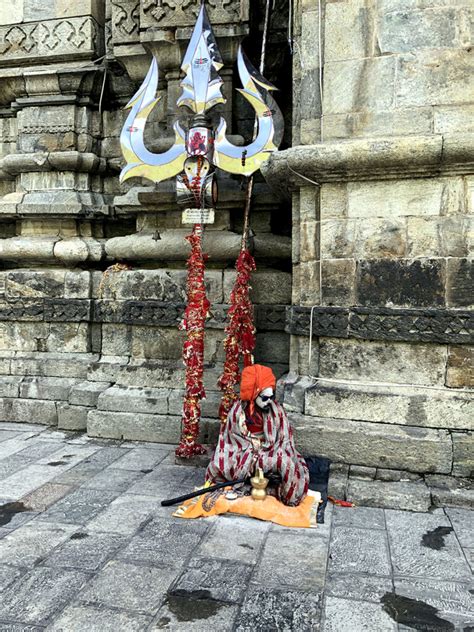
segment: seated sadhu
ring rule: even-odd
[[[219,438],[214,455],[207,469],[206,480],[215,483],[240,479],[254,474],[258,467],[266,474],[277,474],[281,479],[276,492],[279,500],[290,506],[298,505],[307,494],[309,478],[308,469],[304,460],[295,448],[292,429],[283,408],[274,399],[276,380],[271,368],[259,365],[252,365],[243,369],[240,392],[240,400],[235,403],[229,412],[226,423],[221,426]]]

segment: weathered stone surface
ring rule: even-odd
[[[18,397],[20,384],[22,381],[22,377],[12,376],[2,376],[0,379],[0,397],[4,397],[11,398]]]
[[[365,466],[351,465],[350,468],[350,475],[351,477],[373,480],[375,477],[376,472],[376,468],[369,467]]]
[[[327,114],[341,113],[366,109],[377,111],[389,109],[393,105],[394,93],[388,86],[394,86],[395,60],[389,57],[380,58],[356,59],[345,61],[329,62],[325,64],[325,88],[323,104],[323,109]],[[361,91],[360,85],[364,85]]]
[[[186,270],[159,269],[157,270],[131,270],[111,273],[103,280],[99,298],[119,300],[127,300],[132,297],[137,300],[153,300],[180,303],[186,302]],[[206,275],[206,292],[211,303],[223,303],[222,272],[217,270],[207,270]]]
[[[74,568],[79,570],[92,572],[98,570],[108,558],[112,556],[125,542],[125,538],[116,535],[108,534],[100,534],[81,532],[76,532],[72,537],[63,544],[57,548],[45,559],[45,566],[60,568]]]
[[[330,495],[337,499],[345,500],[348,480],[349,465],[333,463],[330,469],[330,475],[328,485],[328,495]]]
[[[67,401],[70,392],[73,386],[78,382],[72,378],[63,378],[25,377],[20,386],[20,398],[27,398],[45,400],[58,400]]]
[[[60,610],[82,587],[86,582],[89,576],[81,572],[61,569],[36,568],[26,574],[2,593],[2,601],[0,605],[0,617],[7,620],[12,618],[27,623],[45,623],[52,615]],[[0,541],[2,544],[6,538]]]
[[[448,347],[448,353],[446,379],[446,386],[455,388],[464,387],[470,387],[474,388],[474,347],[467,346],[452,346]]]
[[[32,421],[46,425],[57,425],[57,411],[55,401],[35,399],[5,399],[1,400],[2,404],[2,418],[8,421],[21,422],[28,422]]]
[[[39,560],[64,541],[76,530],[74,526],[56,523],[52,524],[35,522],[24,525],[10,533],[0,540],[0,549],[2,562],[13,566],[24,567],[32,566]]]
[[[262,522],[250,522],[246,518],[236,517],[216,522],[213,526],[211,531],[201,543],[199,547],[196,551],[196,555],[209,558],[220,558],[231,559],[249,564],[256,564],[259,554],[261,548],[269,529],[269,524]]]
[[[412,577],[430,577],[434,579],[451,580],[469,579],[470,571],[448,520],[443,512],[430,514],[406,513],[399,511],[386,510],[386,516],[394,574]],[[433,539],[436,534],[442,532],[442,543],[440,547]],[[441,527],[447,528],[441,531]]]
[[[312,591],[322,588],[324,571],[326,567],[328,542],[325,538],[311,539],[304,533],[292,533],[285,531],[271,531],[266,541],[258,571],[255,578],[258,583],[274,589],[280,589],[284,586],[291,586],[297,589]],[[306,564],[301,564],[300,559],[306,559]]]
[[[447,305],[455,307],[474,307],[474,294],[472,290],[474,286],[474,264],[472,260],[468,259],[447,259]]]
[[[452,475],[457,476],[471,478],[473,477],[474,469],[474,433],[470,432],[461,433],[457,432],[453,432],[451,435],[453,443],[453,466]]]
[[[448,629],[464,629],[472,623],[472,594],[469,589],[469,585],[453,581],[425,579],[415,579],[395,578],[394,582],[396,594],[427,604],[434,609],[439,622],[439,627],[444,626]],[[419,629],[433,627],[436,623],[426,610],[412,615],[398,618],[400,622]]]
[[[69,430],[86,430],[87,426],[87,417],[88,413],[91,409],[91,407],[83,406],[73,406],[62,402],[57,404],[58,422],[58,428]]]
[[[296,442],[303,454],[316,454],[329,458],[336,463],[362,464],[374,467],[386,467],[396,469],[405,469],[415,472],[432,472],[449,473],[451,469],[451,440],[448,431],[394,425],[390,425],[335,419],[324,419],[293,414],[291,418],[295,432]]]
[[[390,469],[381,468],[377,468],[376,477],[377,480],[398,482],[401,481],[417,481],[421,480],[421,476],[412,472]]]
[[[238,606],[201,598],[197,601],[193,600],[186,596],[172,595],[168,595],[155,618],[155,625],[150,629],[154,631],[168,629],[176,630],[176,632],[185,632],[189,629],[190,625],[195,629],[203,629],[208,626],[218,630],[232,629],[233,623],[238,611]]]
[[[320,341],[320,376],[333,379],[352,380],[360,380],[362,375],[365,381],[379,382],[382,374],[384,382],[391,382],[421,385],[444,385],[446,358],[446,348],[440,345],[420,344],[415,346],[406,343],[365,341],[336,339],[327,338]]]
[[[430,427],[446,428],[463,430],[473,428],[474,420],[469,408],[474,404],[474,394],[468,393],[464,396],[441,389],[437,390],[396,386],[364,386],[320,381],[305,393],[305,414],[314,416],[339,418]]]
[[[41,354],[37,353],[17,353],[15,358],[11,360],[11,372],[15,375],[41,376],[62,377],[86,378],[89,367],[92,363],[97,361],[98,356],[94,354],[84,353],[59,353],[41,352]]]
[[[249,580],[253,567],[239,562],[227,560],[217,560],[204,558],[190,560],[188,566],[174,584],[169,592],[173,596],[185,596],[197,590],[206,591],[205,593],[211,599],[228,603],[241,603],[244,597],[244,585]]]
[[[85,524],[91,520],[107,507],[116,497],[119,492],[81,488],[73,492],[55,504],[41,515],[41,519],[50,522],[57,522],[78,525]]]
[[[441,210],[443,187],[444,182],[438,178],[428,179],[370,182],[352,182],[347,185],[348,197],[347,214],[349,218],[378,217],[385,217],[389,219],[407,216],[416,216],[439,215]]]
[[[115,632],[118,630],[125,632],[140,632],[150,624],[151,620],[151,616],[134,613],[129,613],[125,611],[116,611],[102,607],[102,605],[98,607],[81,605],[69,605],[53,623],[49,626],[52,632],[62,632],[66,629],[71,632],[79,632],[86,629],[91,630],[96,626],[105,632]]]
[[[345,573],[334,573],[329,575],[326,585],[326,594],[331,597],[349,598],[366,602],[371,602],[379,604],[384,594],[391,591],[393,587],[391,578],[369,575],[353,574]]]
[[[163,415],[140,413],[121,413],[97,410],[93,410],[88,414],[87,431],[90,436],[122,439],[126,439],[160,442],[165,443],[177,443],[179,439],[181,418],[177,417],[171,417]]]
[[[71,389],[68,400],[70,404],[84,406],[96,406],[99,395],[111,385],[110,382],[92,382],[86,381],[78,384],[76,383]]]
[[[176,575],[177,571],[171,568],[164,568],[156,569],[149,567],[142,567],[111,560],[105,567],[88,585],[81,595],[83,601],[88,604],[97,604],[114,607],[124,608],[139,612],[152,614],[157,611],[168,587]]]
[[[371,112],[367,110],[359,112],[353,112],[341,114],[331,114],[324,117],[324,136],[326,140],[345,140],[349,137],[367,137],[372,138],[377,137],[400,136],[404,134],[431,134],[433,123],[433,116],[432,107],[422,107],[384,110],[379,112]]]
[[[272,270],[260,270],[252,275],[251,290],[250,294],[252,302],[256,304],[264,303],[269,304],[289,304],[291,301],[291,274]],[[236,272],[232,270],[224,270],[224,302],[228,303],[235,280],[236,276]]]
[[[338,572],[363,572],[381,576],[390,576],[390,566],[387,537],[384,531],[341,526],[335,526],[330,548],[330,560],[329,569],[331,573]]]
[[[318,629],[321,612],[319,595],[295,591],[271,591],[260,589],[250,591],[243,604],[235,625],[236,632],[243,632],[250,629],[260,632],[277,629],[298,630],[302,632],[308,632]]]
[[[408,10],[392,11],[382,14],[379,19],[377,37],[381,53],[409,52],[420,49],[426,49],[453,48],[459,45],[456,29],[459,13],[454,9],[442,8],[429,11],[418,10],[412,11]],[[405,9],[402,2],[400,8]]]
[[[413,106],[421,106],[427,104],[454,104],[472,101],[473,91],[472,86],[466,85],[465,77],[472,73],[472,59],[468,52],[462,49],[446,50],[429,49],[401,56],[399,60],[396,93],[397,102],[400,107]],[[433,68],[433,72],[428,72],[426,67]]]
[[[354,502],[359,505],[414,511],[426,511],[430,508],[431,502],[431,495],[427,486],[422,482],[397,482],[373,481],[349,478],[347,492],[347,496]]]
[[[64,296],[65,270],[49,270],[45,271],[37,270],[33,271],[25,269],[23,270],[15,270],[9,271],[6,275],[6,283],[5,288],[6,296],[10,298],[18,298],[22,297],[26,298],[41,297],[59,298]]]
[[[107,490],[120,492],[124,492],[135,482],[143,476],[143,472],[134,471],[130,471],[122,469],[112,469],[106,468],[106,469],[91,477],[88,482],[82,485],[82,488],[86,489]]]
[[[472,529],[472,514],[469,510],[461,508],[446,508],[445,511],[450,521],[454,528],[457,537],[462,547],[474,548],[474,533]]]
[[[23,569],[13,567],[5,566],[0,566],[0,590],[4,590],[7,586],[17,579],[24,572]]]
[[[23,504],[34,511],[43,512],[56,502],[65,496],[72,490],[71,486],[54,483],[46,483],[46,484],[36,489],[22,498]]]
[[[355,288],[356,262],[351,259],[340,259],[330,260],[327,259],[321,262],[321,301],[323,305],[349,306],[353,304],[355,295],[354,292]]]
[[[118,555],[118,559],[132,563],[145,563],[154,565],[160,568],[164,566],[181,566],[197,545],[208,528],[206,524],[199,525],[198,529],[186,522],[180,523],[171,522],[167,519],[155,518],[138,533],[133,537],[129,543]],[[163,544],[156,548],[157,540]]]
[[[350,632],[354,630],[362,630],[366,628],[374,630],[378,632],[396,632],[398,625],[382,610],[381,605],[363,601],[356,601],[334,597],[327,597],[324,613],[324,628],[325,632]]]
[[[356,506],[352,508],[339,507],[335,506],[333,512],[333,520],[335,525],[341,525],[347,527],[353,527],[375,529],[385,529],[385,519],[383,509],[377,508]]]
[[[140,496],[137,485],[129,490],[131,495],[124,494],[111,503],[103,512],[94,519],[89,522],[87,528],[89,532],[96,532],[113,533],[125,535],[131,535],[137,531],[142,524],[154,514],[159,506],[159,502],[157,498],[145,496]]]
[[[425,479],[430,489],[432,496],[432,501],[435,506],[440,507],[446,506],[459,507],[474,508],[474,492],[472,480],[463,478],[457,478],[449,476],[433,475],[427,475]]]
[[[151,389],[135,388],[118,385],[109,388],[100,394],[97,403],[97,408],[100,410],[156,414],[166,414],[168,411],[168,403],[169,391],[165,389]]]
[[[411,307],[422,307],[443,306],[445,302],[445,288],[444,284],[445,270],[445,261],[440,259],[434,259],[421,261],[417,260],[369,260],[359,262],[357,269],[357,295],[359,303],[364,306],[377,305],[392,305]]]
[[[136,470],[151,470],[161,462],[167,455],[167,449],[148,447],[144,448],[138,447],[131,450],[126,454],[111,464],[111,467],[121,469],[133,471]]]

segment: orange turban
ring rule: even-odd
[[[240,400],[253,402],[260,392],[266,388],[272,387],[275,391],[276,383],[276,379],[272,370],[268,367],[262,365],[255,364],[243,368],[240,389]]]

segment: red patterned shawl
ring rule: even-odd
[[[293,433],[285,412],[278,403],[272,402],[264,416],[264,436],[259,450],[254,448],[245,421],[245,414],[239,400],[232,407],[228,415],[226,424],[222,424],[215,452],[206,472],[206,480],[214,482],[232,481],[254,473],[254,463],[266,473],[275,473],[281,476],[282,482],[278,490],[278,497],[284,504],[292,506],[298,505],[307,493],[309,478],[308,469],[303,458],[297,451],[294,444]]]

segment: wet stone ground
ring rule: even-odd
[[[193,522],[172,518],[170,509],[161,508],[160,500],[187,492],[202,481],[204,471],[176,465],[169,445],[91,440],[84,435],[54,431],[41,426],[2,423],[0,427],[0,632],[52,631],[111,632],[151,630],[277,631],[373,632],[423,630],[430,631],[473,630],[471,570],[474,548],[473,512],[449,507],[424,514],[368,508],[328,508],[325,524],[314,530],[287,529],[248,519],[228,516]]]

